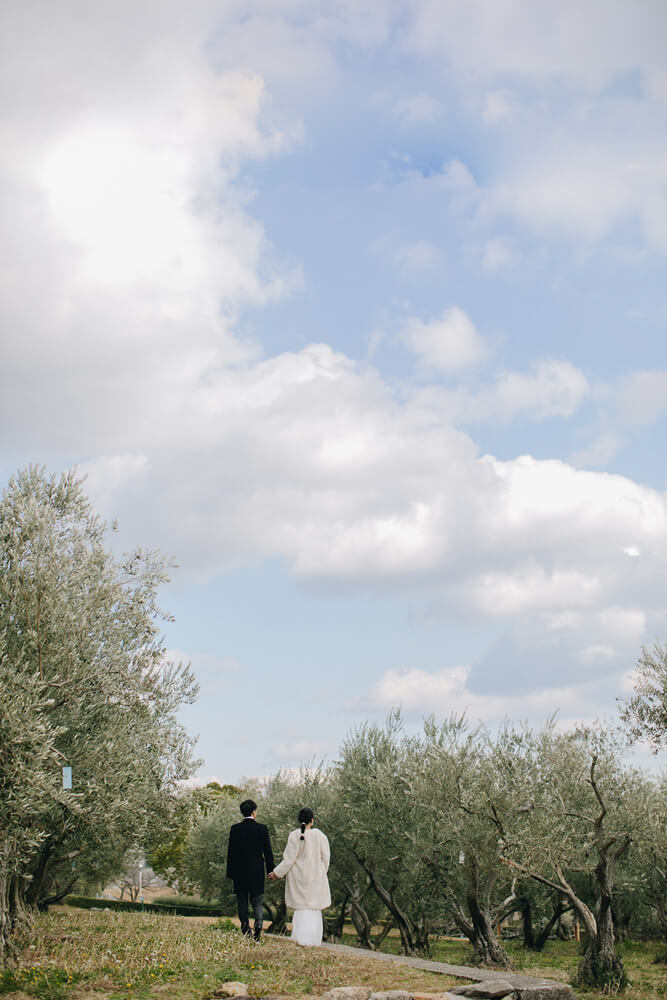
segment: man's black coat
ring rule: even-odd
[[[267,827],[251,818],[247,818],[237,824],[231,825],[227,858],[227,877],[234,879],[234,893],[247,892],[251,894],[263,893],[265,885],[265,861],[267,873],[275,868],[269,834]]]

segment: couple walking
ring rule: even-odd
[[[249,914],[249,900],[254,914],[254,938],[259,941],[263,917],[264,867],[271,881],[286,877],[285,899],[287,906],[294,909],[291,937],[303,945],[320,945],[323,934],[322,910],[330,905],[331,899],[327,875],[330,853],[328,840],[324,834],[313,826],[314,816],[312,809],[305,807],[298,814],[299,827],[289,834],[282,861],[275,868],[268,829],[256,820],[257,804],[249,798],[239,805],[244,820],[231,826],[227,859],[227,877],[233,879],[241,928],[244,934],[250,935]]]

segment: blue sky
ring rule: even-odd
[[[155,546],[178,563],[163,603],[176,617],[164,636],[172,656],[192,661],[203,692],[182,718],[200,736],[201,778],[231,782],[334,755],[348,729],[401,705],[407,725],[461,711],[494,727],[505,716],[537,725],[556,711],[562,724],[615,716],[617,699],[628,694],[639,650],[667,634],[667,348],[667,14],[662,0],[563,2],[512,0],[259,0],[62,3],[7,3],[0,61],[2,228],[1,471],[41,462],[52,472],[77,465],[102,516],[119,519],[121,544]]]

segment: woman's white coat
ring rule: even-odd
[[[285,902],[291,909],[311,909],[322,910],[331,905],[331,898],[327,875],[330,858],[330,851],[328,839],[323,832],[315,828],[305,829],[303,842],[300,828],[290,832],[281,862],[274,869],[275,876],[286,877]]]

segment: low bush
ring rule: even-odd
[[[206,916],[219,917],[224,915],[220,907],[216,905],[211,905],[194,900],[187,903],[176,901],[143,903],[126,900],[103,899],[74,895],[68,895],[64,901],[67,905],[84,909],[107,909],[116,911],[135,912],[139,911],[187,916]]]

